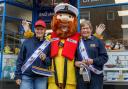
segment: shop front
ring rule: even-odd
[[[21,25],[21,21],[24,19],[32,23],[31,26],[32,28],[34,22],[39,18],[43,18],[47,23],[48,28],[46,29],[51,29],[50,27],[50,23],[52,16],[54,13],[53,9],[55,4],[62,2],[69,2],[74,5],[78,6],[79,11],[80,11],[78,19],[85,19],[90,20],[93,26],[93,28],[95,32],[95,27],[101,23],[105,24],[106,25],[106,29],[103,34],[103,38],[105,45],[106,48],[108,52],[109,58],[108,62],[105,64],[104,71],[104,89],[107,89],[108,85],[110,89],[126,89],[126,88],[128,84],[128,0],[0,0],[0,28],[1,26],[0,35],[0,44],[1,42],[0,49],[1,53],[0,54],[0,89],[10,89],[19,88],[15,85],[14,78],[15,64],[19,50],[20,47],[24,39],[23,37],[23,33],[24,31],[22,26]],[[7,84],[8,83],[11,85],[6,86]]]

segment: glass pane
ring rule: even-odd
[[[7,4],[6,8],[7,6],[6,12],[7,10],[7,16],[10,16],[18,18],[25,19],[31,21],[32,19],[32,11],[20,8],[21,7],[18,7]]]
[[[124,3],[128,2],[128,0],[80,0],[80,5],[85,6],[90,6],[102,4],[113,4],[120,3]]]
[[[38,3],[38,4],[40,7],[45,6],[53,5],[53,4],[52,0],[39,0]]]
[[[104,33],[103,32],[104,39],[102,40],[104,40],[106,45],[106,49],[111,50],[117,51],[121,51],[128,50],[128,5],[123,5],[123,6],[107,7],[98,8],[86,9],[81,9],[80,13],[81,19],[83,18],[85,19],[90,17],[90,22],[91,20],[94,29],[94,33],[95,31],[96,26],[100,24],[100,23],[104,23],[106,25],[106,29]],[[87,15],[84,15],[85,14]]]
[[[33,3],[33,0],[6,0],[8,1],[16,3],[20,3],[24,5],[32,7]]]
[[[69,1],[67,0],[54,0],[54,5],[61,3],[65,1]]]
[[[1,41],[2,39],[1,40],[2,36],[1,26],[2,24],[2,17],[0,17],[0,57],[1,55]]]
[[[0,15],[4,14],[3,13],[4,5],[2,2],[0,5]]]
[[[55,5],[59,3],[64,2],[64,0],[39,0],[38,3],[39,6],[46,6]]]
[[[22,35],[23,35],[20,28],[21,23],[18,21],[12,20],[8,20],[8,18],[6,18],[6,25],[5,34],[4,45],[5,43],[4,48],[3,62],[3,66],[2,69],[3,67],[2,73],[3,73],[2,75],[3,79],[12,79],[14,78],[15,64],[17,57],[17,56],[19,52],[22,41]]]

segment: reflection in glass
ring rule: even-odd
[[[0,17],[0,56],[1,54],[1,42],[2,34],[1,29],[2,21],[2,17]]]
[[[18,7],[7,4],[6,6],[7,16],[11,16],[16,18],[25,19],[31,21],[32,19],[32,11],[20,8],[21,7]]]
[[[14,3],[20,3],[24,5],[32,7],[33,3],[33,0],[6,0]]]
[[[64,1],[65,0],[38,0],[38,4],[40,7],[45,6],[49,6],[56,5]]]
[[[0,5],[0,15],[4,14],[3,13],[4,4],[2,2]]]
[[[19,30],[22,30],[18,27],[20,27],[20,22],[18,21],[11,21],[13,20],[9,21],[11,20],[6,20],[6,24],[5,35],[5,41],[4,45],[5,43],[4,48],[4,54],[16,54],[17,55],[21,44],[22,34],[20,33],[21,31]]]
[[[19,21],[13,20],[9,20],[11,19],[6,18],[6,23],[5,25],[6,29],[5,27],[4,42],[4,52],[2,66],[2,78],[5,79],[14,79],[15,63],[16,65],[15,61],[16,63],[17,56],[19,52],[21,44],[21,40],[23,35],[23,32],[21,32],[22,30],[20,27],[21,23]]]

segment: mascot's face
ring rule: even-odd
[[[58,13],[52,17],[54,18],[53,19],[51,24],[53,32],[55,32],[58,36],[58,37],[62,38],[66,38],[72,35],[76,32],[77,32],[77,17],[73,15],[65,13]]]

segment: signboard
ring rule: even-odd
[[[100,1],[102,0],[83,0],[83,2],[93,2]]]
[[[39,18],[41,18],[46,22],[51,22],[52,17],[54,14],[54,7],[50,7],[50,8],[45,7],[45,8],[40,10],[38,16],[39,14]],[[48,9],[45,9],[46,8]]]

